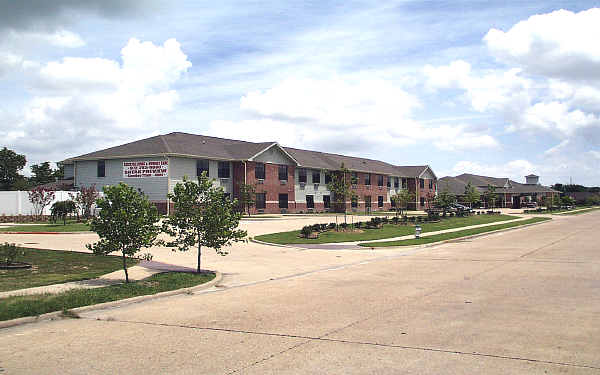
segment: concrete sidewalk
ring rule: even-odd
[[[124,271],[122,269],[101,276],[97,278],[49,285],[29,288],[9,291],[4,292],[0,292],[0,299],[13,296],[43,294],[56,294],[74,289],[88,289],[104,287],[123,283],[125,279]],[[137,265],[128,268],[129,281],[138,281],[165,271],[158,269],[153,269],[145,267],[141,265]]]

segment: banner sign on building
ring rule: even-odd
[[[145,161],[123,162],[123,178],[138,178],[161,177],[168,177],[168,160],[163,160],[161,161]]]

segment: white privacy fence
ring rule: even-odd
[[[0,191],[0,215],[32,215],[36,213],[33,205],[29,200],[29,196],[28,191]],[[79,194],[79,192],[59,191],[55,191],[55,196],[53,201],[48,206],[44,208],[43,215],[50,215],[50,209],[53,203],[57,201],[69,200],[71,199],[69,194]]]

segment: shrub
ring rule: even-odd
[[[336,223],[329,223],[327,227],[329,228],[327,229],[335,229],[336,227]]]
[[[412,223],[416,222],[415,221],[415,217],[413,216],[409,217],[408,216],[408,221]]]
[[[320,226],[320,231],[326,231],[328,227],[328,224],[322,224],[318,225]]]
[[[321,227],[321,225],[319,224],[315,224],[311,226],[312,231],[317,232],[319,232]]]
[[[0,246],[0,261],[8,266],[15,262],[18,255],[25,255],[25,252],[15,244],[6,242]]]
[[[362,224],[362,222],[358,221],[360,222],[356,222],[355,225],[356,228],[361,228]]]
[[[348,224],[346,223],[342,223],[339,225],[342,229],[346,229],[348,226]]]
[[[392,223],[396,225],[398,224],[400,219],[398,218],[400,217],[394,216],[392,219]]]
[[[309,237],[312,232],[312,227],[307,225],[302,228],[300,233],[302,237],[306,238],[310,238]]]

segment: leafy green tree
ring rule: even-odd
[[[67,200],[63,201],[58,201],[53,204],[51,208],[51,216],[53,221],[56,221],[58,219],[63,219],[63,225],[66,225],[66,220],[69,214],[76,213],[77,210],[75,202],[71,200]]]
[[[64,165],[61,163],[57,162],[57,169],[54,169],[53,172],[53,177],[56,181],[64,179]]]
[[[246,209],[249,217],[251,208],[255,203],[255,196],[256,192],[253,185],[243,183],[240,186],[240,196],[239,203],[242,210]]]
[[[555,207],[560,207],[562,202],[561,203],[561,198],[559,194],[554,194],[552,200],[552,205]]]
[[[452,204],[456,202],[456,198],[451,192],[450,194],[449,190],[447,186],[440,192],[439,192],[437,197],[436,198],[436,206],[442,209],[443,215],[445,217],[447,212],[451,206]]]
[[[223,249],[235,242],[243,241],[247,235],[246,231],[237,229],[241,218],[242,214],[235,209],[237,202],[226,199],[223,188],[213,186],[213,180],[209,180],[204,172],[198,179],[197,183],[184,178],[183,183],[179,183],[175,186],[172,194],[168,194],[169,199],[174,203],[174,213],[163,222],[163,230],[175,239],[170,242],[165,242],[168,247],[176,247],[181,251],[187,251],[192,247],[198,247],[197,266],[197,272],[201,272],[201,254],[202,246],[213,248],[218,254],[223,256],[229,253]]]
[[[402,215],[403,211],[407,208],[408,204],[414,200],[415,196],[414,194],[410,192],[406,189],[401,189],[395,194],[390,197],[391,201],[394,203],[396,214],[397,217]]]
[[[346,203],[349,199],[351,201],[355,195],[351,188],[352,182],[350,176],[350,171],[345,167],[344,163],[342,163],[339,170],[331,172],[331,179],[326,188],[332,193],[336,212],[340,212],[343,208],[344,218],[344,222],[347,226],[347,210]]]
[[[129,282],[126,257],[135,255],[143,247],[147,248],[153,245],[160,230],[158,223],[159,217],[156,207],[150,203],[145,195],[141,194],[135,189],[123,183],[112,186],[103,187],[104,196],[96,201],[97,206],[101,209],[98,216],[93,218],[91,222],[91,229],[99,235],[100,239],[97,243],[85,245],[95,253],[105,255],[114,252],[121,252],[126,281]]]
[[[32,165],[31,168],[32,175],[30,181],[35,185],[40,185],[55,181],[54,170],[50,167],[50,163],[46,161],[42,163]]]
[[[11,189],[17,180],[24,178],[19,173],[24,167],[26,163],[26,159],[24,155],[18,154],[12,150],[8,149],[5,146],[0,152],[0,188],[3,190],[7,190]]]
[[[492,209],[492,211],[495,207],[495,203],[497,199],[497,194],[495,193],[496,189],[497,188],[488,184],[486,191],[484,193],[484,198],[485,200]]]
[[[469,181],[468,183],[465,187],[464,195],[465,197],[465,201],[469,203],[469,207],[472,208],[475,203],[479,202],[480,198],[480,194],[479,193],[474,186],[473,187]]]
[[[567,195],[566,195],[561,198],[561,202],[563,206],[572,206],[575,204],[575,200],[571,197]]]

